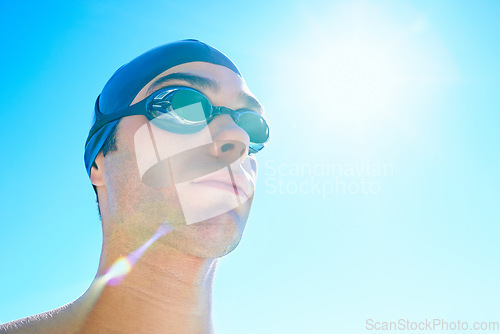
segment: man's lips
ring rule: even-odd
[[[228,183],[212,180],[206,180],[204,181],[196,182],[196,184],[201,184],[223,190],[236,194],[244,194],[240,188],[235,185],[232,185]]]
[[[229,191],[233,193],[237,193],[240,195],[244,195],[248,198],[251,191],[251,185],[248,179],[242,174],[232,173],[232,178],[234,182],[231,179],[230,175],[226,173],[223,174],[219,173],[215,173],[210,175],[193,180],[192,182],[196,184],[202,184],[224,190]]]

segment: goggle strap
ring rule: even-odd
[[[89,137],[90,138],[101,128],[108,123],[119,119],[125,117],[135,115],[140,115],[144,113],[140,110],[144,110],[148,99],[147,98],[133,105],[121,110],[116,112],[111,115],[104,114],[98,110],[98,102],[96,102],[96,114],[96,121],[92,127],[90,132]],[[88,139],[87,141],[86,145],[88,143]]]

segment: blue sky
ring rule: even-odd
[[[0,190],[1,221],[0,323],[52,309],[75,299],[87,289],[97,269],[101,238],[95,198],[83,164],[83,150],[94,102],[104,84],[118,67],[150,48],[178,39],[197,38],[219,48],[237,63],[251,90],[266,107],[273,140],[258,157],[260,170],[252,213],[239,248],[221,260],[215,280],[213,310],[217,333],[361,333],[366,331],[366,319],[381,321],[444,319],[450,321],[498,321],[500,232],[499,194],[500,142],[500,30],[498,1],[256,1],[252,2],[90,1],[3,2],[0,6],[2,80],[0,106],[1,173]]]

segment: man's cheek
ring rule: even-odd
[[[138,128],[134,136],[135,161],[136,159],[139,179],[147,186],[158,189],[170,189],[176,193],[184,214],[186,224],[193,224],[225,213],[237,208],[253,194],[256,164],[253,159],[244,159],[245,168],[240,164],[242,152],[245,152],[245,144],[237,141],[229,141],[233,148],[231,152],[226,153],[221,157],[215,157],[210,153],[213,146],[221,143],[214,143],[207,126],[195,134],[186,136],[168,133],[147,122]],[[233,173],[241,174],[241,168],[253,186],[244,194],[237,191],[232,194],[226,192],[223,197],[218,191],[208,191],[202,187],[193,189],[192,182],[198,178],[217,173],[218,177],[225,176],[225,183],[234,185]]]

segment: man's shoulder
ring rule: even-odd
[[[74,318],[66,312],[69,304],[56,309],[31,316],[8,322],[0,325],[0,333],[3,334],[12,333],[27,334],[62,333],[71,333],[73,328],[78,328],[78,326],[73,327],[71,323]]]
[[[43,314],[38,314],[40,315],[35,315],[8,322],[0,325],[0,333],[42,333],[40,326],[45,321]]]

